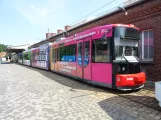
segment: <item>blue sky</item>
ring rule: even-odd
[[[71,25],[78,20],[83,17],[99,8],[104,5],[114,0],[59,0],[0,0],[0,43],[8,45],[15,45],[30,44],[35,43],[44,39],[45,39],[45,32],[46,34],[48,27],[51,33],[52,32],[56,32],[58,28],[59,29],[63,29],[64,31],[64,26],[67,25]],[[90,16],[88,17],[93,17],[110,10],[121,4],[121,0],[115,0],[115,1],[103,8],[99,10]]]

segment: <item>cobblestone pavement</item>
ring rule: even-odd
[[[133,93],[123,93],[109,89],[105,89],[87,84],[79,81],[64,77],[54,73],[21,65],[13,64],[0,64],[0,120],[101,120],[161,120],[161,112],[159,108],[158,109],[158,104],[154,97],[154,91],[146,89]],[[144,104],[146,99],[150,105]],[[154,106],[150,103],[155,103]]]

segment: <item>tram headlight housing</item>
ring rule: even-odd
[[[121,72],[121,67],[119,65],[117,68],[118,73],[119,72]]]
[[[126,65],[117,65],[116,67],[115,65],[115,69],[117,73],[124,73],[125,72],[127,68],[126,69]]]

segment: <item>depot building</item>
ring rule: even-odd
[[[118,8],[103,15],[99,17],[95,18],[91,20],[83,21],[80,23],[76,25],[72,26],[65,26],[64,30],[59,29],[58,31],[57,29],[57,34],[55,33],[47,33],[46,35],[46,39],[42,41],[31,46],[29,48],[33,48],[45,43],[52,42],[53,42],[59,38],[64,36],[67,37],[78,33],[91,28],[93,27],[100,26],[108,24],[116,24],[120,23],[125,24],[132,24],[139,28],[140,30],[140,37],[141,39],[139,43],[140,48],[139,53],[140,51],[140,56],[142,67],[142,71],[145,71],[147,75],[147,80],[157,81],[161,80],[161,0],[125,0],[123,4],[124,4],[122,8],[118,7]]]

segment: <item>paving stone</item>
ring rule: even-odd
[[[161,116],[157,116],[159,115],[155,116],[155,118],[156,120],[160,120],[161,118]]]
[[[149,115],[149,116],[154,117],[159,113],[159,111],[153,110]]]
[[[0,64],[0,112],[0,120],[53,120],[51,119],[58,120],[100,120],[135,120],[139,119],[142,120],[159,119],[160,115],[157,110],[149,108],[143,104],[147,98],[144,98],[150,90],[143,90],[136,93],[123,94],[119,94],[113,90],[108,90],[101,88],[96,87],[82,82],[65,77],[43,70],[33,68],[21,65],[13,64]],[[149,104],[155,102],[152,97],[149,101],[148,99]],[[143,101],[140,103],[139,101],[141,97]],[[155,95],[151,91],[151,96]]]
[[[146,118],[142,117],[138,117],[138,120],[146,120]]]

